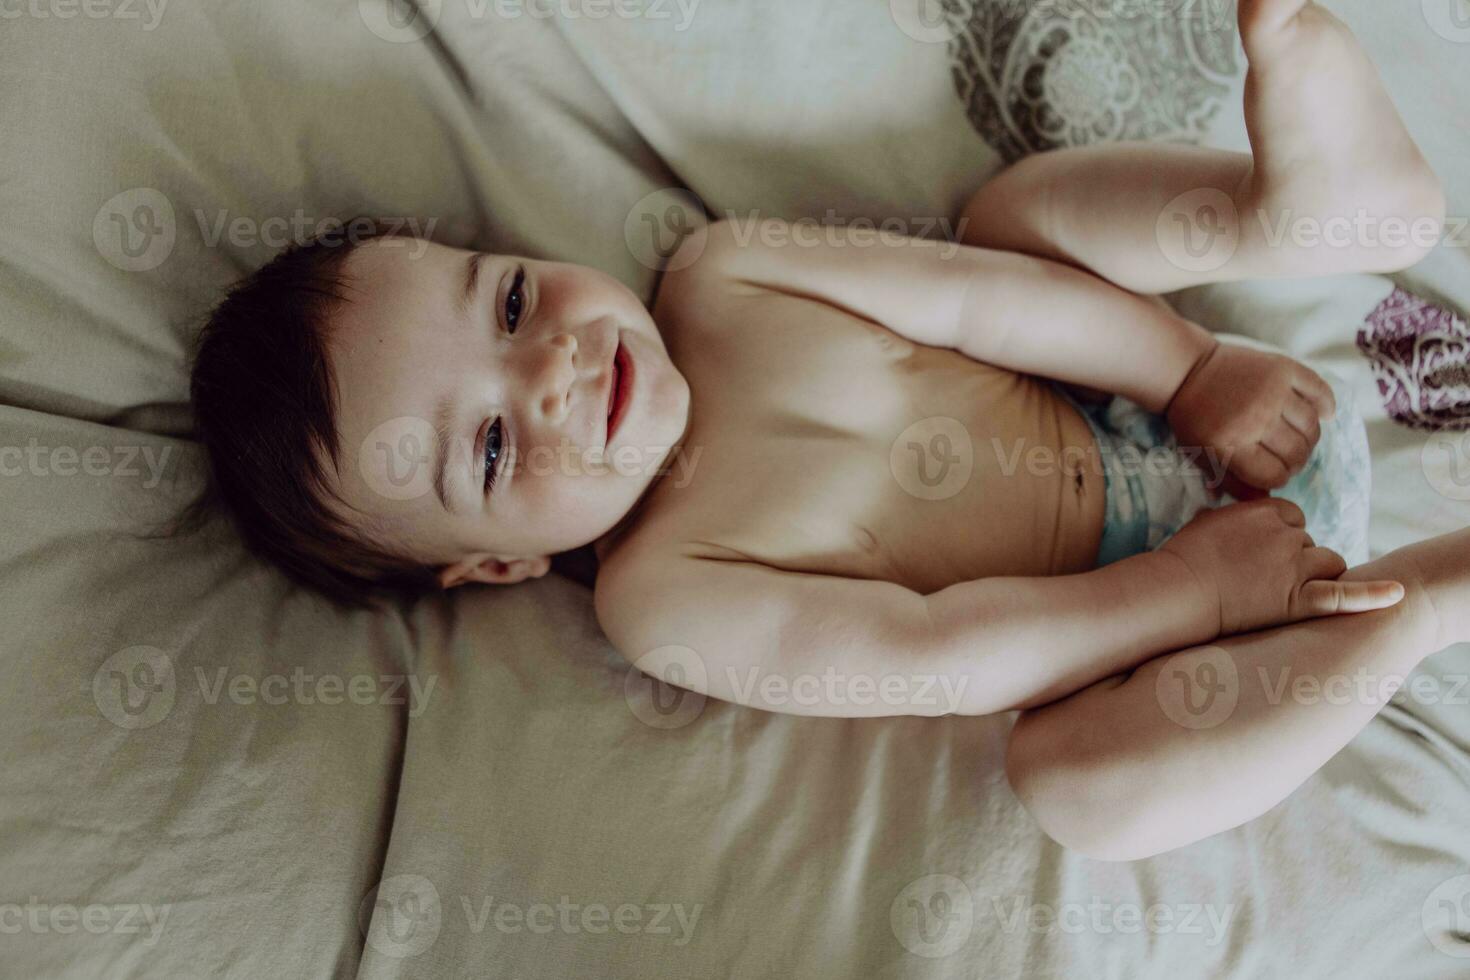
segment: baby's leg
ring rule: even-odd
[[[1014,789],[1045,830],[1066,846],[1106,859],[1135,859],[1179,847],[1249,821],[1281,801],[1352,739],[1378,712],[1401,680],[1426,656],[1456,642],[1470,640],[1470,533],[1470,529],[1411,546],[1345,573],[1347,579],[1392,579],[1404,583],[1407,595],[1399,605],[1381,611],[1316,620],[1222,640],[1216,644],[1156,658],[1123,679],[1116,678],[1020,716],[1011,738],[1006,766]]]
[[[1061,150],[1028,158],[982,187],[966,208],[965,243],[1036,254],[1082,266],[1134,292],[1159,293],[1209,282],[1394,270],[1416,263],[1439,239],[1444,210],[1443,190],[1405,128],[1364,51],[1342,23],[1311,0],[1239,0],[1240,29],[1250,64],[1245,93],[1245,113],[1252,155],[1165,144],[1117,144]]]

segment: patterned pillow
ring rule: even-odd
[[[1033,152],[1106,141],[1163,139],[1197,142],[1222,106],[1233,105],[1233,84],[1246,68],[1237,41],[1234,0],[943,0],[954,83],[972,126],[1009,163]]]

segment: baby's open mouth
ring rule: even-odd
[[[611,440],[625,414],[631,389],[632,373],[632,362],[624,346],[619,342],[614,354],[611,383],[609,387],[609,398],[607,408],[607,433],[605,442]]]

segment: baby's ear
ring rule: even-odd
[[[493,584],[514,584],[530,578],[539,578],[547,573],[551,565],[550,557],[512,558],[486,554],[474,554],[443,568],[437,573],[441,588],[448,589],[468,583]]]

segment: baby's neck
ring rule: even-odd
[[[645,508],[655,489],[677,471],[682,472],[680,464],[684,447],[684,439],[688,429],[687,423],[685,429],[669,451],[654,478],[628,511],[613,528],[591,544],[596,561],[599,565],[632,526]]]

